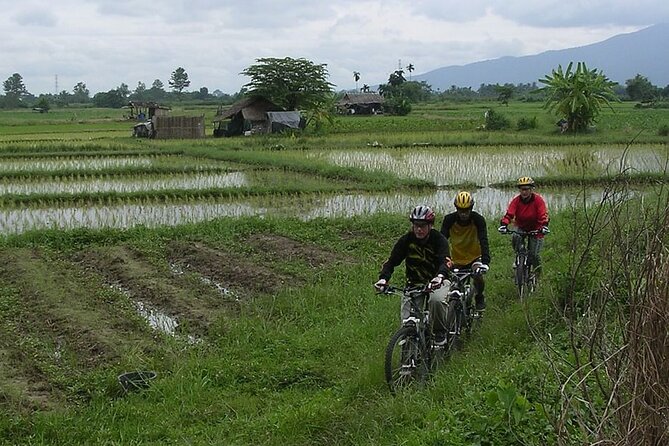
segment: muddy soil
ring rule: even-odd
[[[137,303],[158,310],[178,322],[177,335],[207,341],[208,327],[237,315],[243,302],[261,295],[274,294],[286,287],[300,286],[316,270],[345,260],[321,247],[276,235],[258,234],[246,239],[248,252],[239,253],[198,241],[173,240],[163,248],[148,253],[129,245],[91,246],[66,256],[43,249],[6,249],[0,253],[0,406],[20,407],[26,410],[48,410],[82,398],[91,390],[77,385],[91,370],[107,370],[114,376],[121,371],[116,369],[131,352],[145,351],[148,356],[165,347],[165,334],[156,332],[137,310]],[[286,261],[298,267],[285,268]]]

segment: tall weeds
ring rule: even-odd
[[[571,223],[567,267],[553,300],[555,309],[568,334],[564,339],[548,340],[540,334],[535,320],[530,322],[536,336],[541,342],[560,386],[556,398],[560,405],[548,411],[560,444],[627,445],[669,445],[669,195],[666,186],[658,185],[650,192],[641,193],[630,190],[624,179],[627,173],[623,171],[607,186],[598,207],[575,206]]]

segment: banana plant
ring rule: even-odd
[[[611,107],[610,101],[619,101],[614,91],[615,82],[610,81],[601,71],[595,69],[589,70],[584,62],[578,62],[574,70],[571,61],[565,71],[560,65],[548,75],[538,81],[546,85],[537,91],[546,93],[546,100],[544,107],[567,121],[569,130],[573,132],[584,132],[595,122],[601,110],[605,106]]]

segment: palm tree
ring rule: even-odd
[[[360,72],[356,71],[354,71],[353,74],[354,79],[356,83],[356,92],[358,89],[358,82],[360,79]]]
[[[370,88],[369,85],[365,84],[363,84],[363,87],[361,89],[362,92],[369,92]]]
[[[413,65],[413,64],[410,63],[406,68],[407,70],[410,74],[410,81],[411,79],[411,74],[414,70],[415,69]]]

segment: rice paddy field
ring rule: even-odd
[[[625,197],[651,201],[666,194],[669,158],[668,141],[657,129],[669,123],[669,110],[636,109],[630,104],[617,104],[602,115],[595,129],[584,135],[560,135],[553,118],[537,104],[513,104],[496,110],[512,119],[537,117],[538,129],[489,132],[479,130],[488,104],[422,104],[408,116],[341,117],[328,132],[215,139],[161,141],[131,138],[133,122],[123,119],[123,110],[67,109],[38,114],[23,110],[0,112],[0,444],[555,444],[546,412],[557,402],[557,392],[547,391],[553,382],[539,372],[546,366],[525,323],[525,308],[513,300],[508,240],[491,233],[490,315],[480,332],[426,387],[398,398],[387,394],[381,371],[382,351],[396,324],[397,304],[374,295],[371,286],[395,239],[407,229],[406,214],[417,204],[433,205],[439,219],[452,210],[453,196],[461,189],[472,191],[478,210],[494,229],[514,194],[513,182],[518,176],[533,175],[548,204],[555,229],[544,254],[558,278],[572,214],[601,204],[612,183],[625,183]],[[158,372],[150,388],[140,392],[124,392],[116,377],[124,371],[147,369]],[[533,405],[512,423],[503,423],[505,407],[491,403],[490,395],[507,392]],[[215,110],[195,107],[172,112],[212,117]],[[539,301],[533,309],[553,329],[548,306]],[[549,273],[543,293],[551,293]]]

